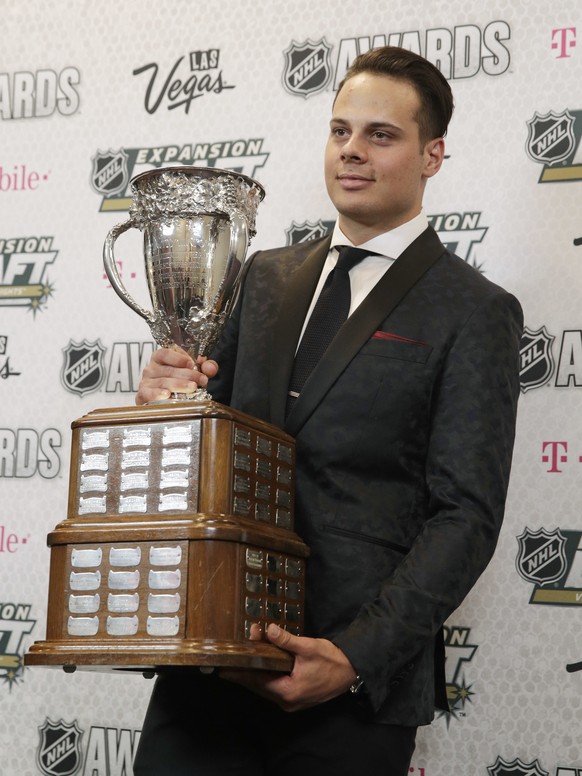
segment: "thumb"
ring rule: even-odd
[[[301,638],[292,634],[273,623],[270,623],[267,629],[267,636],[270,642],[279,647],[293,654],[299,654],[301,651]]]

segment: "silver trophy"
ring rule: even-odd
[[[114,227],[107,236],[104,247],[104,267],[114,290],[127,305],[147,321],[154,339],[160,347],[181,346],[196,362],[197,356],[209,354],[219,338],[234,304],[243,263],[250,240],[255,233],[256,211],[265,191],[256,181],[242,174],[220,169],[182,166],[156,169],[137,175],[131,182],[133,197],[128,220]],[[136,228],[143,232],[146,275],[153,311],[146,310],[134,300],[123,285],[114,255],[114,243],[119,236],[130,228]],[[203,400],[210,398],[205,389],[199,389],[194,397]]]

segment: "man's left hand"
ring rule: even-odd
[[[271,623],[266,633],[270,643],[294,655],[294,665],[290,674],[284,674],[255,670],[224,669],[220,671],[220,677],[241,684],[256,693],[274,702],[286,711],[292,712],[301,710],[327,701],[346,692],[356,679],[356,672],[344,653],[329,640],[296,636]]]

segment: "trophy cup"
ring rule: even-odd
[[[292,657],[265,640],[266,625],[271,621],[300,636],[303,628],[304,569],[308,548],[293,531],[295,441],[276,427],[213,401],[206,390],[199,389],[192,399],[181,395],[145,406],[95,410],[72,423],[73,430],[67,518],[48,535],[51,557],[46,641],[35,642],[25,657],[25,664],[104,670],[142,670],[148,674],[165,665],[230,666],[286,671],[292,667]],[[146,320],[159,347],[180,346],[194,358],[211,352],[235,303],[241,271],[250,238],[254,235],[256,209],[265,192],[254,180],[240,174],[214,168],[176,167],[151,170],[132,179],[133,200],[128,220],[110,230],[104,245],[104,264],[113,287],[126,304]],[[145,269],[153,311],[142,308],[124,289],[113,254],[116,238],[131,227],[144,232]]]

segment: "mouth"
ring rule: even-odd
[[[360,174],[346,172],[339,174],[336,177],[341,187],[346,190],[359,190],[368,186],[373,183],[373,178],[367,177]]]

